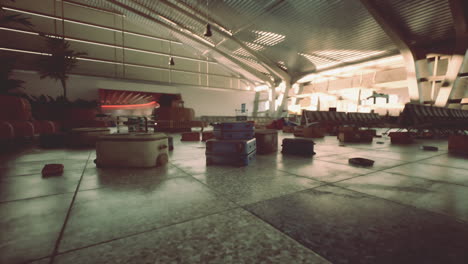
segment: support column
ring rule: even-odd
[[[457,81],[458,75],[461,71],[467,57],[468,39],[468,17],[466,11],[468,7],[466,0],[449,0],[450,9],[452,14],[455,31],[455,44],[453,54],[450,60],[445,78],[436,100],[436,106],[448,106],[449,99],[461,99],[464,94],[464,88],[457,85]]]
[[[462,85],[463,82],[458,78],[459,72],[460,74],[465,67],[466,69],[468,55],[468,51],[463,55],[454,54],[450,60],[448,66],[447,72],[444,80],[438,94],[435,105],[443,107],[448,106],[449,99],[460,99],[464,97],[466,87]]]
[[[271,117],[275,117],[276,99],[276,87],[273,86],[268,89],[270,89],[269,92],[269,113]]]
[[[416,57],[416,52],[412,48],[408,37],[399,25],[399,22],[392,17],[384,10],[380,10],[373,0],[360,0],[363,5],[398,48],[404,60],[407,72],[407,78],[410,101],[413,103],[422,103],[423,99],[423,87],[419,81],[422,76],[418,76],[423,73],[428,63],[421,62],[421,58]]]
[[[284,110],[288,111],[288,102],[289,92],[291,88],[292,85],[289,83],[285,83],[285,91],[281,94],[283,94],[283,97],[281,102],[276,112],[276,117],[278,118],[282,116]]]
[[[259,105],[260,93],[261,92],[257,92],[256,91],[254,100],[252,116],[255,117],[257,117]]]

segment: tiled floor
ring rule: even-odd
[[[257,160],[249,167],[204,166],[204,143],[179,142],[179,135],[174,135],[175,148],[166,167],[149,169],[97,169],[93,162],[95,155],[94,150],[44,150],[29,147],[0,157],[0,263],[276,263],[468,263],[468,158],[447,155],[447,142],[443,140],[420,141],[410,146],[390,145],[388,138],[376,138],[372,144],[347,144],[341,147],[334,136],[315,140],[317,155],[311,158],[274,154],[257,156]],[[39,173],[45,163],[64,163],[66,170],[63,176],[43,178]],[[370,168],[355,167],[347,164],[350,157],[374,158],[376,164]],[[419,148],[422,144],[438,146],[439,152],[424,151]],[[280,133],[280,139],[292,135]]]

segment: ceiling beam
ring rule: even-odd
[[[277,79],[281,79],[281,80],[289,83],[291,81],[291,77],[282,69],[267,57],[258,52],[254,51],[241,41],[232,35],[234,34],[229,34],[215,26],[216,27],[212,27],[212,30],[215,30],[226,39],[231,40],[245,50],[255,58],[264,67],[274,76],[277,76],[275,81],[279,81]],[[180,13],[181,13],[197,21],[202,24],[210,23],[207,18],[201,18],[195,14],[197,11],[190,6],[184,5],[187,8],[191,9],[193,12],[189,12],[173,4],[166,0],[160,0],[161,2]],[[215,25],[219,25],[216,21]],[[285,0],[281,0],[281,2]]]
[[[417,52],[412,47],[409,38],[397,21],[386,12],[378,7],[373,0],[360,0],[363,5],[398,48],[404,60],[407,72],[408,88],[411,103],[422,103],[423,97],[423,86],[417,80],[423,76],[428,62],[424,63],[421,59],[417,57]]]
[[[179,34],[196,42],[204,46],[209,49],[211,49],[232,62],[242,67],[243,69],[266,83],[271,84],[271,80],[266,76],[248,66],[218,49],[216,47],[212,47],[206,43],[179,29],[180,25],[174,26],[170,26],[149,15],[116,0],[106,0],[106,1],[127,11],[135,15],[148,20],[161,26],[167,29],[175,31]],[[147,10],[155,14],[160,16],[161,15],[152,10]],[[145,9],[147,7],[141,6]],[[243,77],[247,78],[246,76]]]

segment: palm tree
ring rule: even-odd
[[[51,55],[49,56],[41,56],[38,62],[39,69],[38,70],[41,79],[48,78],[61,82],[63,90],[63,96],[66,101],[67,98],[67,89],[66,84],[69,74],[76,65],[77,61],[78,63],[77,57],[87,54],[82,52],[77,52],[71,49],[69,43],[62,38],[46,37],[47,51],[45,51]]]
[[[33,25],[30,21],[30,19],[29,17],[25,17],[22,15],[21,14],[7,15],[3,9],[0,9],[0,25],[15,24],[17,24],[25,26],[32,29]],[[10,0],[11,2],[15,2],[15,0]],[[1,8],[1,4],[0,6]]]

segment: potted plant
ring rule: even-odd
[[[45,37],[46,39],[46,52],[52,55],[50,56],[41,56],[38,62],[38,71],[41,79],[48,78],[58,81],[60,81],[63,89],[63,98],[67,101],[67,82],[68,76],[72,69],[76,67],[77,61],[77,56],[87,55],[83,52],[77,52],[71,49],[69,43],[62,38]]]

